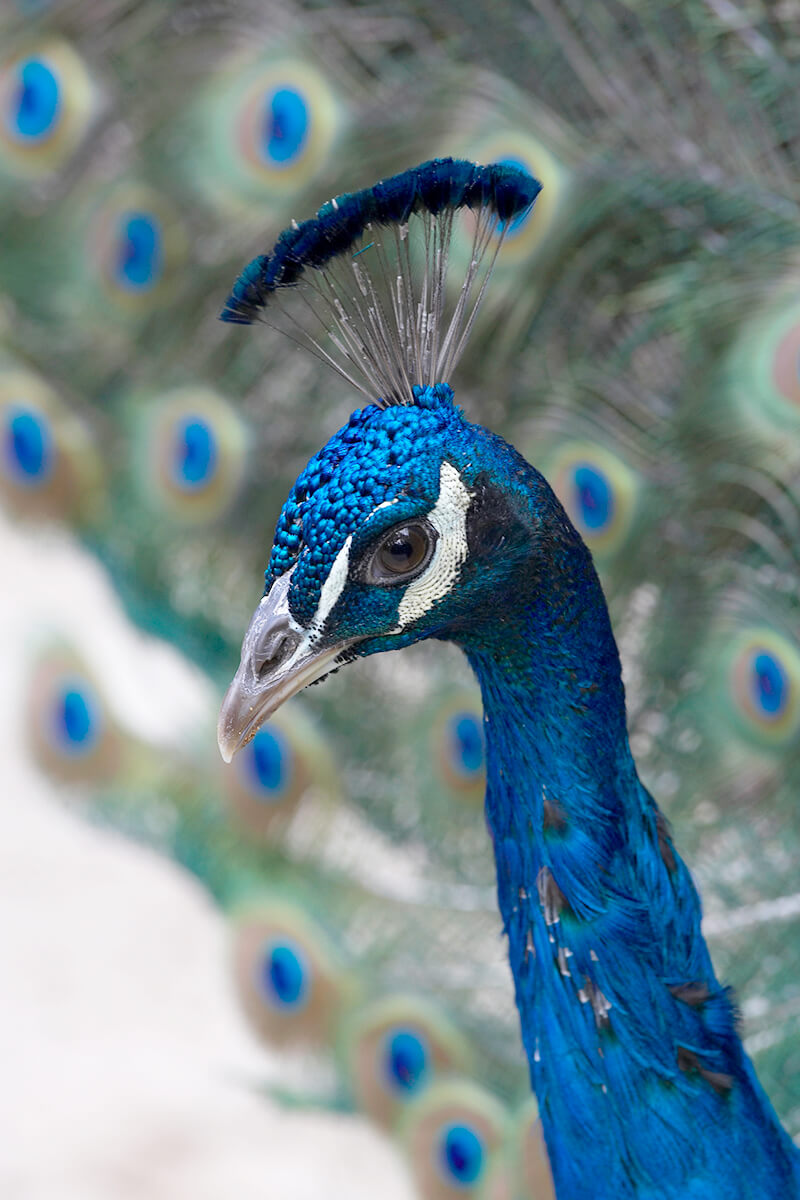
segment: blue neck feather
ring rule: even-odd
[[[699,1200],[783,1200],[800,1195],[800,1159],[758,1083],[736,1032],[732,1002],[717,982],[700,929],[700,900],[653,801],[639,780],[628,744],[620,662],[602,592],[586,548],[564,518],[549,554],[552,568],[543,582],[540,562],[519,571],[503,600],[504,621],[486,619],[459,638],[482,687],[487,741],[487,819],[495,850],[499,901],[507,935],[522,1031],[560,1200],[693,1197]],[[542,480],[531,468],[531,491],[541,498]]]

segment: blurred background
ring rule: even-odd
[[[261,586],[276,517],[297,472],[359,402],[341,380],[273,330],[224,327],[215,318],[241,266],[328,198],[440,154],[523,164],[545,185],[533,213],[510,232],[454,388],[469,416],[499,430],[548,476],[596,557],[623,656],[633,752],[700,886],[717,973],[737,989],[746,1046],[784,1123],[800,1135],[800,470],[799,2],[468,0],[382,5],[218,0],[6,0],[0,8],[0,630],[0,843],[3,944],[0,1186],[9,1198],[352,1196],[543,1200],[550,1195],[494,897],[494,868],[482,818],[483,747],[478,694],[457,653],[441,645],[363,661],[292,702],[227,769],[215,750],[215,714]],[[454,1121],[473,1133],[471,1179],[447,1177],[440,1131]],[[452,253],[467,255],[466,226]]]

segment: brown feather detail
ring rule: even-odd
[[[568,902],[555,880],[550,867],[544,866],[540,870],[537,876],[537,886],[539,901],[544,913],[546,925],[554,925],[560,918],[561,912],[569,908]]]
[[[706,1080],[719,1095],[724,1095],[730,1092],[733,1087],[734,1079],[730,1074],[722,1072],[716,1072],[707,1068],[699,1067],[699,1074]]]
[[[707,985],[701,981],[693,981],[669,987],[670,992],[678,1000],[694,1008],[700,1008],[710,997],[710,991]]]
[[[726,1073],[714,1071],[702,1065],[697,1055],[686,1047],[678,1046],[677,1055],[678,1068],[686,1073],[695,1071],[720,1095],[727,1094],[732,1089],[734,1080],[732,1076]]]
[[[674,851],[671,842],[671,836],[669,823],[661,812],[657,810],[656,817],[656,828],[659,850],[663,861],[669,871],[674,873],[676,866],[676,861]]]
[[[609,1012],[612,1006],[601,991],[588,976],[584,976],[584,988],[580,990],[586,997],[592,1008],[598,1030],[604,1030],[610,1028]]]
[[[567,825],[567,820],[565,812],[557,801],[546,799],[543,800],[543,826],[544,830],[552,829],[559,833],[563,832]]]

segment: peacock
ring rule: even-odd
[[[703,961],[668,980],[685,1037],[662,1065],[679,1097],[693,1092],[704,1115],[744,1092],[701,1032],[711,1022],[725,1047],[732,1021],[783,1124],[800,1134],[800,994],[797,977],[800,641],[798,637],[798,352],[800,331],[796,9],[690,0],[666,7],[646,1],[395,4],[390,12],[353,3],[12,0],[0,16],[0,502],[46,555],[48,526],[61,525],[102,563],[133,622],[196,663],[221,699],[256,599],[267,522],[292,493],[298,509],[279,530],[287,564],[303,514],[296,476],[319,449],[319,427],[347,426],[359,385],[366,405],[450,382],[469,417],[495,430],[546,478],[595,564],[622,661],[629,742],[639,777],[677,833],[642,800],[640,845],[654,845],[654,887],[685,879],[676,845],[698,881],[717,979],[732,984],[742,1015]],[[283,704],[226,767],[215,752],[215,702],[180,735],[127,724],[113,646],[64,634],[56,587],[50,624],[26,650],[25,750],[60,788],[68,811],[154,847],[203,882],[230,924],[230,977],[246,1020],[281,1061],[258,1085],[289,1104],[361,1111],[406,1149],[421,1196],[527,1200],[552,1194],[541,1106],[532,1096],[525,1051],[548,1073],[543,1036],[522,1047],[506,944],[532,976],[556,955],[559,1011],[604,1052],[619,1020],[651,1044],[598,961],[582,980],[576,914],[592,901],[550,863],[562,900],[544,875],[547,944],[528,947],[522,924],[544,915],[535,872],[515,897],[511,873],[498,879],[483,807],[488,775],[495,851],[507,870],[532,873],[507,850],[491,707],[459,647],[436,638],[350,666]],[[343,347],[362,361],[359,312],[331,337],[331,300],[307,288],[322,272],[307,268],[296,288],[270,290],[256,265],[232,297],[228,316],[260,320],[262,337],[216,317],[232,279],[285,229],[281,254],[296,255],[297,222],[327,197],[364,187],[341,242],[391,198],[368,185],[446,156],[490,165],[478,181],[424,176],[398,276],[419,283],[446,242],[450,269],[437,276],[442,316],[454,312],[478,248],[485,254],[446,349],[416,331],[412,357],[439,356],[425,383],[396,371],[409,349],[391,328],[365,379],[344,357],[345,377],[329,369]],[[460,446],[473,435],[446,393],[365,416],[364,439],[393,421],[441,423]],[[394,321],[381,267],[409,194],[399,191],[380,238],[351,261]],[[533,206],[497,210],[495,163],[542,182]],[[548,780],[549,827],[542,845],[566,848],[577,824]],[[611,915],[640,929],[640,912],[626,892]],[[520,737],[530,773],[542,772],[541,751]],[[422,499],[434,502],[443,484],[432,469]]]
[[[283,304],[283,289],[307,287],[306,304],[342,359],[340,371],[376,399],[354,413],[300,474],[279,517],[263,595],[244,638],[241,662],[221,709],[218,731],[221,754],[229,761],[284,701],[354,659],[432,638],[452,641],[464,652],[479,683],[484,710],[487,766],[486,817],[497,865],[497,887],[524,1043],[558,1197],[785,1197],[800,1194],[800,1154],[781,1128],[739,1040],[732,998],[717,981],[700,928],[700,901],[662,814],[637,775],[628,740],[620,661],[601,587],[589,551],[544,477],[502,438],[466,421],[448,385],[489,278],[480,269],[535,201],[540,184],[513,166],[482,167],[446,157],[324,204],[315,218],[288,228],[270,253],[258,256],[241,274],[223,312],[224,320],[247,323]],[[448,310],[448,268],[454,219],[465,208],[475,227],[464,283]],[[325,338],[302,325],[302,332],[326,358]]]

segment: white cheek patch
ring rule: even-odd
[[[309,630],[312,639],[318,636],[345,587],[348,575],[350,549],[352,541],[352,535],[348,535],[342,547],[338,553],[322,587],[318,606]]]
[[[457,580],[461,567],[468,557],[467,514],[472,498],[455,467],[444,461],[441,466],[439,495],[436,505],[426,516],[439,535],[432,558],[424,572],[410,583],[406,589],[398,609],[398,624],[392,632],[399,632],[429,611],[435,603],[448,593]]]

